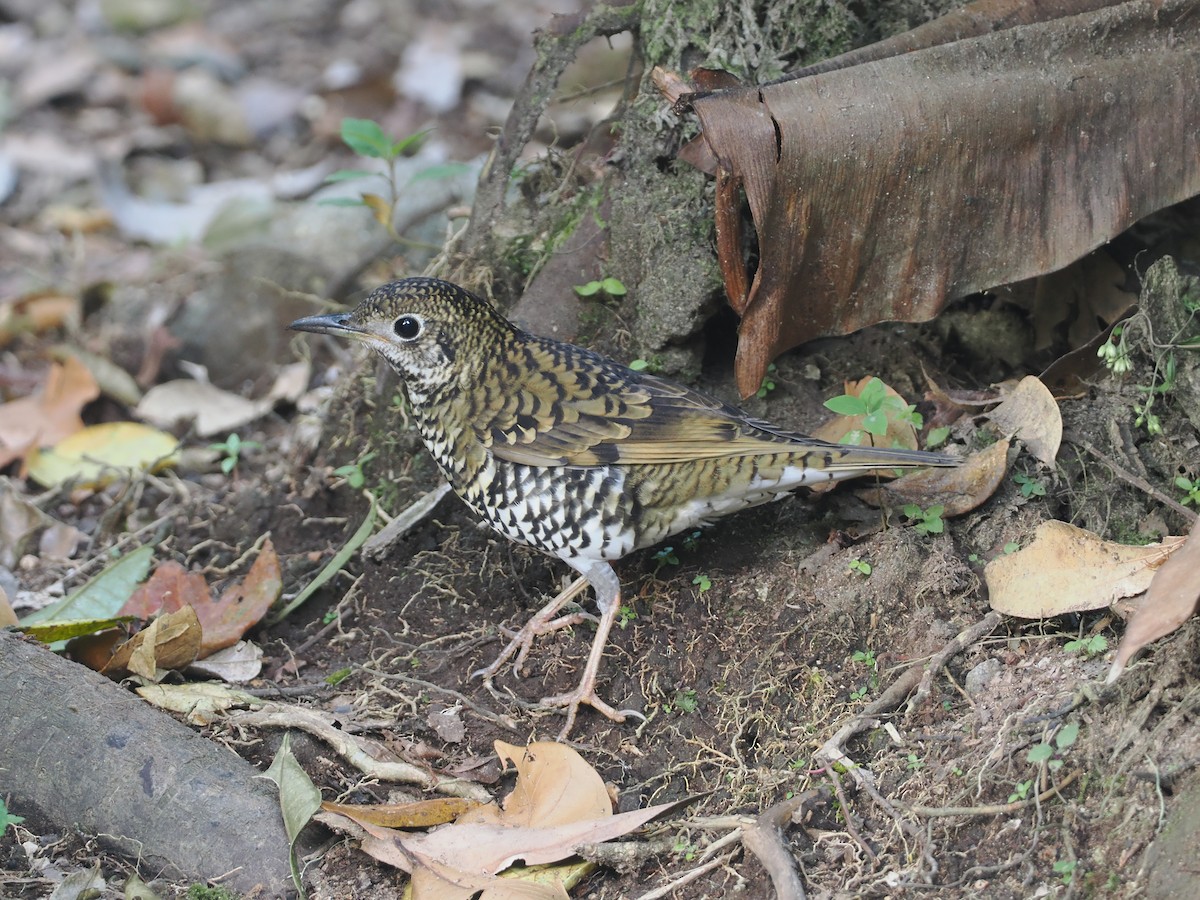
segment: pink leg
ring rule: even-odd
[[[515,653],[517,657],[514,666],[514,671],[519,672],[535,638],[562,628],[578,624],[592,617],[581,612],[554,618],[558,611],[588,586],[587,577],[580,576],[542,608],[513,636],[511,641],[489,666],[471,673],[471,677],[482,677],[489,686],[493,677]]]

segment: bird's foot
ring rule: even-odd
[[[560,609],[587,587],[587,579],[580,577],[548,603],[519,630],[510,634],[510,642],[490,665],[471,673],[471,677],[481,677],[487,687],[491,688],[491,680],[515,654],[516,659],[513,665],[514,673],[519,675],[534,640],[538,636],[588,621],[597,621],[596,618],[581,611],[555,617]]]
[[[586,705],[590,706],[614,722],[623,723],[631,716],[645,720],[645,716],[637,710],[618,710],[598,696],[595,689],[595,676],[589,677],[585,676],[576,689],[567,693],[544,698],[539,703],[540,708],[555,710],[566,709],[566,720],[558,736],[557,741],[566,740],[574,726],[580,706]]]

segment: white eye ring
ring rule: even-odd
[[[410,341],[414,340],[419,337],[423,330],[423,321],[419,316],[409,313],[404,314],[397,318],[393,326],[393,331],[401,340]]]

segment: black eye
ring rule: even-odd
[[[413,340],[421,333],[422,327],[422,322],[418,317],[411,315],[403,315],[397,319],[394,325],[394,331],[401,339],[408,340]]]

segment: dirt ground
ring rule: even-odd
[[[1188,531],[1190,519],[1160,502],[1180,474],[1197,479],[1200,408],[1189,394],[1162,397],[1160,435],[1136,426],[1132,408],[1157,361],[1152,345],[1134,345],[1134,370],[1123,378],[1093,371],[1083,392],[1059,399],[1067,436],[1053,472],[1019,452],[998,491],[981,507],[928,536],[864,503],[850,485],[757,508],[618,562],[624,608],[600,670],[602,696],[647,718],[617,725],[585,709],[570,741],[612,786],[619,811],[695,795],[687,810],[649,826],[571,894],[578,897],[775,897],[766,869],[732,834],[777,804],[812,790],[820,793],[781,829],[810,897],[1171,897],[1186,873],[1161,850],[1167,823],[1185,822],[1199,753],[1200,631],[1193,621],[1152,648],[1112,688],[1103,685],[1123,624],[1105,611],[1030,623],[991,617],[982,568],[1049,518],[1069,521],[1130,544]],[[554,739],[562,719],[528,706],[576,685],[591,638],[589,624],[538,640],[521,677],[504,670],[491,693],[468,674],[491,661],[507,639],[567,578],[565,567],[483,529],[452,495],[395,542],[382,561],[359,557],[284,622],[250,633],[265,651],[264,673],[250,688],[334,715],[340,726],[424,767],[475,779],[500,797],[513,785],[494,760],[493,743]],[[93,555],[151,523],[159,555],[203,571],[223,570],[268,531],[283,563],[284,595],[294,595],[344,545],[365,516],[367,499],[334,469],[358,462],[383,509],[394,516],[436,484],[435,470],[393,397],[396,382],[370,359],[284,339],[234,386],[244,389],[311,351],[317,404],[288,402],[239,432],[252,445],[229,474],[215,469],[56,498],[48,510],[87,535]],[[228,175],[261,177],[270,166],[310,166],[336,143],[329,121],[372,107],[392,45],[448,40],[466,70],[464,94],[439,115],[448,159],[473,160],[498,122],[490,90],[510,97],[531,61],[525,37],[553,9],[539,4],[508,20],[483,15],[463,34],[430,4],[295,4],[291,26],[268,4],[205,4],[208,53],[228,45],[279,85],[312,83],[328,60],[359,60],[369,74],[323,95],[330,110],[311,119],[320,152],[284,131],[237,152],[209,147],[205,164]],[[961,300],[940,322],[884,326],[807,346],[778,360],[774,390],[743,405],[752,413],[798,431],[816,428],[845,381],[876,374],[927,414],[929,381],[967,391],[1041,370],[1050,358],[1005,352],[1033,327],[1021,305],[993,297]],[[68,234],[38,218],[54,190],[67,205],[94,206],[87,182],[47,176],[15,194],[4,209],[4,246],[27,254],[0,269],[5,293],[30,291],[29,273],[62,291],[117,281],[116,295],[196,296],[219,265],[197,247],[148,246],[109,229]],[[31,818],[0,836],[0,897],[50,897],[55,873],[100,865],[116,898],[132,866],[68,824]],[[103,97],[103,85],[78,85],[21,109],[21,127],[70,142],[114,137],[113,108],[145,131],[128,150],[150,157],[158,139],[169,157],[193,140]],[[304,868],[311,897],[402,898],[405,877],[328,832]],[[326,799],[363,803],[420,796],[408,788],[366,780],[322,743],[298,734],[295,753]],[[0,41],[27,25],[31,43],[83,40],[73,5],[0,3]],[[85,317],[72,336],[119,362],[132,326],[113,310]],[[265,770],[281,741],[280,731],[235,732],[219,723],[204,730]],[[729,335],[710,335],[699,384],[734,401]],[[1195,210],[1181,209],[1153,231],[1157,242],[1194,268]],[[26,592],[74,580],[80,561],[35,560],[9,575]],[[5,368],[31,371],[50,339],[32,334],[6,351]],[[431,115],[417,101],[391,103],[389,128],[405,134]],[[969,415],[953,425],[951,441],[976,446],[986,439]],[[1109,650],[1092,655],[1066,649],[1070,640],[1103,634]],[[420,255],[371,267],[370,274],[419,272]],[[284,257],[278,282],[300,293],[303,273]],[[850,764],[830,767],[820,754],[836,736]],[[86,419],[120,418],[116,401],[101,399]],[[1030,763],[1029,749],[1044,742],[1053,746],[1053,765]],[[216,334],[237,327],[239,313],[216,311]],[[387,416],[388,446],[362,445]],[[160,896],[185,896],[188,884],[157,881]],[[913,674],[937,659],[918,701]],[[1044,495],[1026,496],[1014,474],[1043,484]],[[1179,354],[1181,373],[1200,368],[1196,354]],[[1065,726],[1079,726],[1077,740],[1055,743]],[[228,337],[243,360],[257,351]]]

